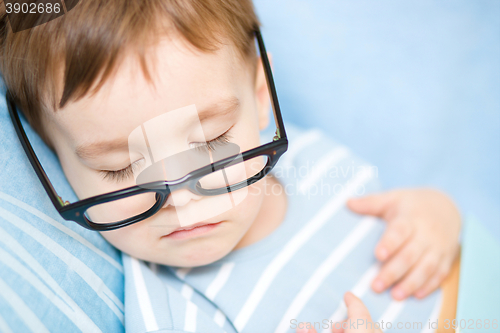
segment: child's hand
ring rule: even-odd
[[[412,189],[410,190],[395,190],[380,194],[348,200],[348,207],[356,213],[372,215],[379,217],[387,221],[388,227],[375,249],[375,255],[383,264],[379,274],[372,283],[372,287],[376,292],[380,292],[396,283],[391,292],[392,296],[397,300],[401,300],[411,295],[421,299],[436,289],[447,275],[459,248],[460,216],[456,207],[450,199],[442,193],[432,189]]]
[[[348,313],[348,318],[342,322],[333,323],[332,333],[383,333],[380,329],[376,328],[372,320],[369,312],[360,299],[350,292],[344,294],[344,300],[346,304]],[[295,333],[317,333],[316,329],[297,329]]]

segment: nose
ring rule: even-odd
[[[193,200],[197,201],[201,199],[201,196],[197,195],[186,189],[180,189],[182,190],[177,190],[173,192],[171,192],[164,205],[163,208],[168,208],[166,207],[171,206],[178,207],[188,205],[189,201]]]

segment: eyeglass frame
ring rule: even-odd
[[[263,178],[272,170],[280,158],[288,149],[288,141],[282,117],[270,64],[259,27],[253,29],[257,40],[272,104],[276,128],[275,135],[273,141],[249,150],[228,157],[195,170],[178,179],[171,181],[162,180],[130,187],[90,197],[71,203],[64,201],[57,193],[49,179],[36,155],[23,127],[15,104],[10,92],[7,89],[6,96],[7,104],[10,116],[19,139],[32,166],[43,186],[52,203],[60,215],[66,220],[75,222],[87,229],[95,231],[105,231],[118,229],[144,220],[156,214],[164,205],[170,193],[186,187],[191,192],[205,196],[210,196],[224,194],[249,186]],[[155,192],[156,203],[143,213],[118,222],[102,223],[96,223],[89,220],[85,215],[85,211],[90,207],[147,192]],[[244,181],[223,188],[207,190],[197,186],[200,178],[231,165],[234,160],[244,161],[263,155],[268,157],[266,165],[260,172]]]

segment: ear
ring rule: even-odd
[[[270,118],[270,100],[269,91],[265,74],[261,58],[259,57],[257,66],[257,70],[255,84],[256,84],[255,89],[257,101],[259,124],[259,128],[262,132],[269,124]],[[268,52],[268,57],[271,64],[272,64],[272,55]]]

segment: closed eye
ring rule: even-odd
[[[125,181],[134,175],[134,172],[140,170],[140,165],[145,159],[141,159],[137,161],[122,169],[118,170],[100,170],[103,180],[107,180],[116,182],[120,182]],[[232,127],[225,132],[219,136],[209,141],[201,143],[192,143],[195,149],[202,151],[215,151],[219,147],[224,145],[230,142],[231,136],[228,132]]]
[[[214,151],[219,147],[224,145],[230,142],[231,137],[228,133],[231,128],[225,132],[221,135],[216,138],[206,142],[200,143],[191,143],[193,144],[195,149],[202,151]]]
[[[104,180],[119,182],[126,180],[131,177],[134,173],[139,167],[140,162],[144,161],[144,159],[141,159],[137,161],[122,169],[118,170],[101,170],[99,171],[101,174]]]

